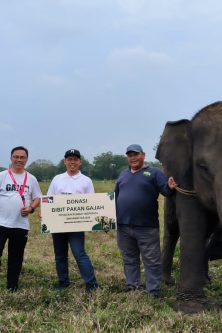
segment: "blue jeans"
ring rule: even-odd
[[[60,286],[68,286],[70,282],[69,280],[68,257],[68,245],[70,245],[71,250],[78,266],[81,276],[85,282],[87,288],[94,288],[98,286],[94,273],[94,269],[88,256],[85,251],[84,244],[85,236],[83,232],[71,232],[69,233],[53,233],[52,235],[54,247],[56,267],[58,277]]]
[[[138,226],[122,225],[118,225],[117,232],[117,239],[118,245],[123,257],[124,268],[124,272],[126,277],[127,287],[133,287],[136,289],[140,286],[141,282],[140,277],[140,255],[141,255],[144,266],[145,271],[146,289],[149,293],[154,294],[159,294],[160,290],[161,274],[161,257],[160,246],[159,229],[157,228],[142,227]]]

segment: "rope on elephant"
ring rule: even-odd
[[[184,189],[178,186],[175,187],[176,191],[178,191],[180,193],[187,195],[193,196],[197,196],[197,194],[194,190],[190,190]]]

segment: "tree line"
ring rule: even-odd
[[[108,152],[95,156],[92,163],[91,163],[81,155],[82,160],[81,171],[84,174],[95,180],[113,180],[117,179],[121,171],[127,168],[128,164],[127,159],[125,155],[118,155],[108,151]],[[49,181],[56,175],[66,171],[63,158],[57,165],[53,164],[50,160],[42,159],[38,159],[27,166],[26,170],[33,174],[37,179],[39,181]],[[149,165],[160,166],[159,162],[148,162]]]

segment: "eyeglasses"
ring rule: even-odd
[[[25,156],[21,156],[16,155],[12,156],[13,159],[18,160],[25,160],[28,158]]]

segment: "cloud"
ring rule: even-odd
[[[11,124],[0,122],[0,131],[3,132],[12,132],[13,128]]]
[[[139,35],[142,33],[149,35],[149,31],[155,29],[161,29],[161,27],[167,30],[171,27],[176,30],[180,27],[183,22],[188,30],[194,25],[197,30],[199,26],[203,26],[207,23],[211,23],[213,25],[217,24],[219,25],[222,19],[222,2],[218,0],[205,0],[204,2],[201,0],[188,1],[182,0],[149,0],[151,1],[143,0],[117,0],[117,1],[121,14],[117,16],[113,23],[113,28],[118,31],[131,32],[131,34]]]
[[[155,64],[167,64],[171,62],[171,59],[165,54],[158,52],[150,52],[146,51],[143,47],[136,47],[132,48],[121,48],[123,49],[118,48],[113,50],[109,56],[109,61],[115,63],[128,63],[132,64],[134,63]]]
[[[39,80],[40,81],[44,84],[51,86],[59,87],[63,86],[67,84],[67,80],[62,76],[56,75],[45,74],[41,76]]]
[[[152,67],[168,66],[172,64],[172,59],[166,54],[159,52],[152,51],[152,52],[147,51],[142,47],[135,47],[133,48],[117,48],[112,50],[107,59],[107,65],[108,69],[110,69],[112,73],[119,75],[124,74],[130,75],[131,74],[138,74],[142,72],[147,70]]]
[[[141,12],[145,7],[146,9],[147,1],[145,0],[136,0],[138,1],[132,0],[119,0],[118,2],[120,7],[129,14],[137,14]]]
[[[204,2],[201,0],[196,0],[189,2],[182,0],[155,0],[151,1],[143,0],[117,0],[120,7],[124,11],[126,15],[133,16],[138,16],[149,19],[162,19],[183,18],[193,16],[207,16],[209,19],[209,14],[217,17],[221,16],[222,5],[221,1],[215,0],[205,0]]]

